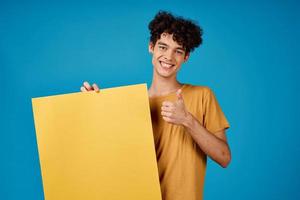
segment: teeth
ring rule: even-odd
[[[161,65],[166,68],[170,68],[174,65],[171,64],[168,64],[164,62],[161,62]]]

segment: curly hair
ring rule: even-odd
[[[155,45],[156,41],[160,38],[162,33],[173,34],[173,40],[177,42],[178,44],[183,46],[187,53],[191,52],[202,43],[202,38],[203,30],[198,26],[196,22],[172,15],[171,13],[164,11],[159,11],[155,16],[153,20],[149,22],[148,28],[150,31],[151,36],[150,37],[150,41]]]

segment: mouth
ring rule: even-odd
[[[174,64],[168,63],[161,61],[159,61],[160,64],[163,69],[168,70],[175,66]]]

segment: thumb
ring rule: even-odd
[[[183,101],[182,92],[181,88],[180,90],[179,88],[176,93],[177,99],[179,101]]]

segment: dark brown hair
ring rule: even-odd
[[[162,33],[173,34],[173,38],[178,44],[183,46],[187,53],[191,52],[202,43],[202,36],[203,32],[201,28],[194,21],[175,16],[168,12],[164,11],[159,11],[155,16],[153,20],[149,23],[148,27],[150,31],[151,36],[150,37],[150,41],[155,45],[157,40],[160,39]]]

